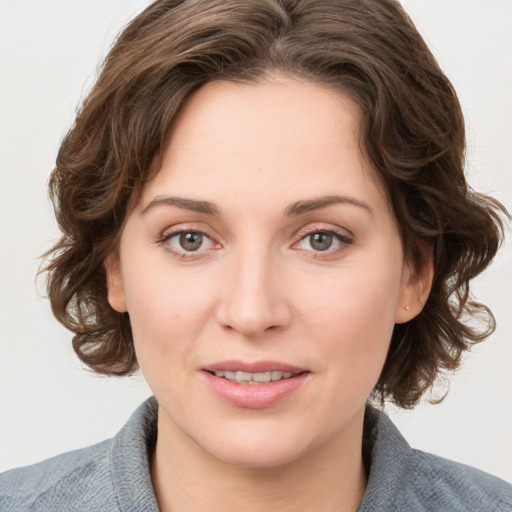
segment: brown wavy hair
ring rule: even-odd
[[[49,297],[55,317],[74,333],[73,346],[81,361],[99,374],[126,375],[137,369],[129,317],[113,310],[108,303],[104,261],[116,249],[125,218],[139,198],[145,183],[158,171],[158,159],[179,109],[193,92],[214,79],[253,84],[275,73],[299,77],[348,94],[362,112],[361,144],[388,194],[402,237],[405,255],[418,269],[423,263],[419,240],[429,240],[434,248],[434,278],[431,293],[422,313],[407,323],[395,326],[387,360],[373,395],[405,407],[414,406],[442,370],[453,370],[459,365],[462,353],[494,331],[494,318],[487,307],[470,299],[469,282],[490,264],[502,240],[504,207],[498,201],[470,190],[464,177],[465,133],[463,117],[455,92],[413,24],[398,2],[389,0],[156,0],[121,32],[104,63],[99,78],[79,110],[74,124],[63,140],[49,186],[62,237],[45,256]]]

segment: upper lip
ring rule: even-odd
[[[229,371],[240,371],[250,373],[262,373],[276,371],[297,374],[307,371],[308,370],[290,364],[277,361],[264,360],[251,362],[236,360],[230,360],[226,361],[222,361],[207,365],[202,369],[211,372],[226,370]]]

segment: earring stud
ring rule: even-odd
[[[405,310],[407,311],[411,311],[411,306],[405,306]]]

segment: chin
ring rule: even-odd
[[[242,426],[234,431],[230,428],[223,436],[219,436],[202,445],[203,449],[216,459],[233,466],[260,469],[267,469],[285,466],[299,460],[307,455],[311,448],[312,443],[308,443],[305,436],[297,432],[289,432],[282,424],[269,426],[256,425],[252,427]]]
[[[219,449],[210,454],[218,460],[229,465],[243,468],[260,469],[271,469],[286,466],[300,460],[304,455],[303,451],[296,446],[280,446],[278,449],[274,446],[268,444],[263,447],[259,445],[255,446],[244,446],[237,443],[230,443],[229,447],[225,450]]]

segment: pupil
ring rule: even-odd
[[[315,250],[322,251],[329,249],[332,243],[332,235],[325,233],[317,233],[313,235],[312,234],[311,245]]]
[[[182,248],[188,251],[196,251],[201,247],[202,243],[202,235],[198,233],[182,233],[180,237],[179,241]]]

